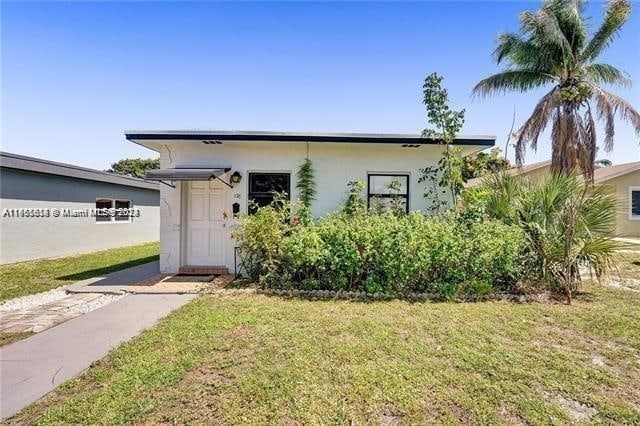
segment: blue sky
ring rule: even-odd
[[[468,110],[463,133],[498,135],[498,145],[503,147],[515,105],[518,125],[526,118],[543,91],[478,100],[471,100],[470,91],[478,80],[499,70],[490,58],[498,31],[518,29],[518,12],[537,8],[539,2],[464,2],[293,3],[137,2],[2,2],[2,150],[102,169],[122,157],[151,157],[154,153],[124,140],[124,129],[224,129],[357,132],[420,132],[427,124],[420,96],[423,77],[435,71],[443,75],[454,107]],[[640,3],[636,2],[632,16],[621,36],[601,59],[627,71],[636,83],[631,89],[614,89],[640,110]],[[617,128],[614,153],[600,155],[616,162],[640,161],[638,139],[629,125],[619,122]],[[587,9],[594,26],[600,23],[604,2],[591,2]],[[545,137],[537,154],[528,153],[528,163],[548,158],[550,151]]]

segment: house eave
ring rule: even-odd
[[[125,132],[126,139],[144,146],[151,147],[148,143],[204,141],[237,142],[263,142],[284,143],[289,142],[308,143],[338,143],[361,144],[390,144],[401,145],[405,144],[436,145],[440,143],[437,139],[423,137],[419,134],[356,133],[312,133],[252,131],[200,131],[150,130],[130,130]],[[454,145],[471,146],[476,146],[484,149],[495,145],[496,136],[472,135],[474,136],[460,136],[454,141]]]

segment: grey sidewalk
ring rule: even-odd
[[[197,295],[129,295],[120,300],[76,318],[19,342],[0,348],[0,418],[4,419],[14,414],[27,405],[37,400],[67,380],[76,376],[89,367],[91,363],[105,356],[110,349],[140,333],[144,329],[150,327],[173,310],[193,299]]]

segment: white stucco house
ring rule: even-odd
[[[128,140],[160,153],[161,169],[147,173],[147,179],[161,182],[160,210],[161,272],[167,273],[188,272],[200,267],[232,271],[236,268],[235,245],[230,233],[237,221],[237,213],[250,211],[249,199],[262,206],[272,201],[272,191],[286,192],[292,200],[297,200],[296,171],[307,156],[313,162],[317,192],[312,208],[314,216],[319,217],[335,210],[344,201],[348,181],[365,181],[367,197],[383,197],[388,194],[387,184],[394,179],[401,183],[400,193],[406,200],[406,210],[426,210],[427,204],[423,197],[424,185],[418,182],[420,168],[436,165],[443,147],[437,141],[416,135],[394,134],[259,132],[254,131],[125,131]],[[454,143],[462,148],[463,156],[494,146],[495,136],[461,136]]]

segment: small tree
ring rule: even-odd
[[[105,171],[112,173],[139,178],[144,178],[147,171],[160,168],[160,159],[149,159],[135,158],[133,159],[122,159],[117,162],[112,164],[110,168]]]
[[[349,216],[353,216],[359,213],[366,211],[366,202],[362,196],[362,192],[364,188],[364,182],[360,181],[350,181],[347,186],[348,190],[347,198],[343,206],[343,213]]]
[[[446,207],[447,202],[442,198],[446,192],[440,184],[439,171],[439,167],[431,166],[419,169],[420,175],[417,182],[421,183],[425,183],[426,187],[423,196],[430,204],[428,208],[429,212],[433,214],[440,214],[442,209]]]
[[[444,145],[444,150],[438,164],[441,175],[440,186],[448,187],[451,193],[453,205],[457,205],[458,196],[463,186],[462,170],[461,149],[452,145],[463,125],[465,110],[455,111],[448,106],[448,91],[441,86],[443,78],[436,73],[432,73],[425,80],[423,87],[423,102],[426,106],[428,122],[435,128],[422,130],[423,137],[434,138]]]

